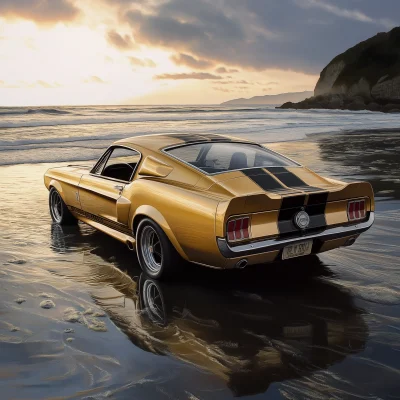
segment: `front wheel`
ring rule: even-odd
[[[138,260],[143,271],[149,276],[156,279],[166,278],[176,272],[179,264],[179,256],[175,249],[162,229],[153,221],[149,219],[144,219],[139,224],[136,234],[136,245]]]
[[[50,213],[52,220],[56,223],[60,225],[69,225],[76,224],[77,220],[71,213],[62,198],[58,191],[52,186],[49,193],[49,205]]]

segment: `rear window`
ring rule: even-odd
[[[192,165],[208,174],[224,172],[249,168],[262,167],[272,167],[297,166],[294,162],[255,144],[235,143],[207,143],[187,145],[166,150],[167,153],[188,164]]]

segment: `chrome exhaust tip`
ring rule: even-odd
[[[345,242],[344,246],[348,247],[349,246],[353,245],[355,242],[357,238],[356,237],[352,237],[350,238]]]
[[[243,259],[241,260],[237,263],[235,267],[239,269],[243,269],[247,266],[248,262],[247,259]]]
[[[135,250],[135,246],[134,245],[131,241],[127,241],[126,244],[128,248],[130,251],[134,251]]]

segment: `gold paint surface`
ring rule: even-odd
[[[144,160],[138,172],[139,175],[159,177],[165,177],[169,175],[173,169],[171,166],[163,162],[152,156],[147,156]]]
[[[272,236],[279,235],[278,224],[278,219],[279,211],[271,211],[267,212],[251,214],[251,239],[257,239],[262,238],[268,236]]]

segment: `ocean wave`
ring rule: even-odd
[[[194,117],[186,116],[179,116],[167,118],[163,118],[147,116],[121,119],[103,118],[85,118],[58,120],[54,119],[50,120],[24,120],[16,122],[12,122],[0,123],[0,129],[30,128],[34,127],[49,126],[81,125],[121,124],[126,123],[159,123],[192,121],[201,122],[208,122],[207,120],[229,123],[234,121],[253,120],[265,120],[266,116],[253,116],[255,117],[247,116],[246,117],[240,116],[227,118],[223,116],[219,117],[204,117],[192,116]]]
[[[219,113],[242,112],[256,112],[265,111],[269,109],[265,107],[263,108],[225,108],[221,107],[207,108],[200,108],[196,107],[192,108],[162,108],[162,107],[154,109],[138,108],[133,108],[109,109],[103,110],[102,113],[111,114],[121,114],[138,113],[161,114],[172,114],[177,113],[181,114],[196,113]]]
[[[6,109],[0,108],[0,118],[1,116],[16,115],[22,115],[27,113],[28,112],[24,109]]]
[[[212,114],[218,113],[257,112],[262,112],[268,110],[268,107],[255,107],[241,108],[217,106],[213,107],[137,107],[106,108],[98,107],[70,107],[68,110],[59,108],[46,108],[42,107],[34,108],[33,107],[27,108],[25,107],[21,108],[17,107],[5,108],[0,107],[0,118],[6,116],[41,115],[71,115],[69,114],[85,116],[116,114],[114,115],[133,114],[180,114],[199,114],[203,113]]]
[[[0,108],[0,117],[9,116],[19,116],[36,114],[53,115],[67,115],[72,113],[70,111],[53,108],[18,108],[4,109]]]
[[[94,156],[88,152],[83,152],[78,155],[74,156],[72,154],[68,154],[62,155],[62,154],[44,155],[39,155],[32,157],[25,155],[19,159],[0,160],[0,166],[6,166],[28,164],[57,164],[67,162],[93,162],[97,161],[102,153],[101,151],[97,156]]]
[[[27,114],[41,114],[60,115],[66,115],[71,113],[65,110],[61,110],[52,108],[41,108],[39,109],[29,109],[27,110]]]
[[[77,142],[81,142],[114,141],[128,137],[126,134],[121,134],[119,135],[95,136],[83,136],[63,137],[55,138],[33,139],[28,139],[8,141],[4,141],[0,140],[0,151],[7,151],[15,147],[21,149],[21,146],[36,146],[57,144],[69,144]],[[133,133],[128,136],[135,136]]]

